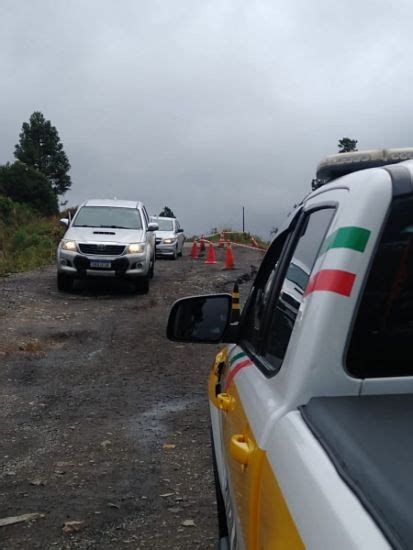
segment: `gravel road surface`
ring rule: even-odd
[[[236,270],[223,271],[222,250],[218,250],[217,265],[205,265],[203,260],[190,260],[188,246],[178,261],[158,260],[149,295],[137,295],[127,284],[109,280],[78,283],[72,293],[59,293],[56,289],[54,266],[0,280],[0,549],[153,549],[211,549],[216,544],[216,516],[209,436],[209,420],[206,379],[217,346],[170,343],[164,336],[169,307],[178,297],[217,291],[230,291],[235,278],[245,279],[240,287],[242,302],[250,286],[249,276],[262,259],[262,252],[235,248]],[[40,514],[20,523],[1,527],[2,519],[23,514]]]

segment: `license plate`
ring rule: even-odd
[[[99,268],[110,269],[111,267],[111,262],[109,261],[90,261],[90,268]]]

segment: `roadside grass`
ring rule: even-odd
[[[10,273],[25,271],[50,264],[54,261],[56,248],[62,232],[59,226],[57,217],[41,217],[26,206],[16,203],[5,197],[0,196],[0,276],[6,276]]]

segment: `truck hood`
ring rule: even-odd
[[[176,238],[176,234],[172,231],[158,231],[160,230],[156,231],[156,237],[159,238],[163,239],[172,238]]]
[[[66,240],[73,240],[77,242],[87,243],[94,242],[100,242],[126,244],[137,242],[145,242],[145,232],[142,230],[106,228],[78,227],[70,227],[63,238]]]

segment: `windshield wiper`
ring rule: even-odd
[[[98,227],[105,228],[116,228],[127,229],[131,229],[128,227],[116,225],[101,225]]]

